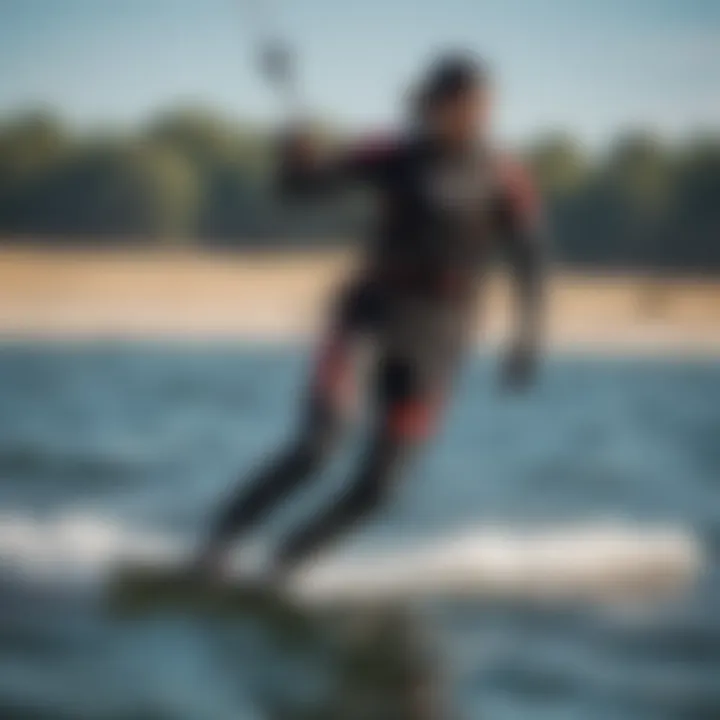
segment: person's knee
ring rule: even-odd
[[[416,443],[424,441],[431,435],[434,429],[438,407],[438,398],[425,387],[420,371],[416,364],[403,358],[387,357],[379,369],[377,388],[379,399],[384,407],[384,433],[394,441],[401,443]]]

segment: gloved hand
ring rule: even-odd
[[[316,137],[307,123],[297,123],[281,133],[278,144],[278,186],[281,194],[301,197],[312,192],[316,178],[316,171],[320,161],[321,153]]]
[[[311,163],[317,159],[320,149],[316,134],[308,122],[296,122],[281,132],[279,144],[281,159],[291,165],[303,165],[307,163]]]

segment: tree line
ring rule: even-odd
[[[274,139],[266,127],[226,120],[205,110],[177,110],[157,116],[153,121],[125,135],[77,134],[49,113],[31,113],[0,123],[0,238],[17,242],[42,240],[50,243],[143,244],[182,243],[194,246],[276,247],[342,244],[357,235],[367,211],[363,196],[352,196],[328,206],[295,207],[279,201],[272,189]],[[521,153],[546,200],[557,260],[572,266],[589,267],[720,272],[720,135],[697,136],[671,146],[646,131],[623,134],[603,152],[591,152],[569,134],[555,134],[535,139]]]

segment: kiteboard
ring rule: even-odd
[[[439,667],[429,623],[407,603],[351,602],[347,599],[321,604],[307,602],[289,590],[268,583],[231,575],[218,580],[205,578],[184,565],[127,564],[116,570],[108,587],[111,606],[116,613],[132,617],[166,616],[178,612],[196,617],[220,616],[232,622],[246,620],[265,628],[275,647],[297,658],[299,652],[306,663],[332,680],[323,699],[324,714],[312,717],[417,718],[411,709],[416,703],[419,692],[423,692],[424,704],[440,702]],[[357,714],[365,705],[367,712]]]
[[[251,618],[289,637],[311,633],[316,630],[317,614],[280,587],[259,578],[232,576],[212,578],[200,574],[188,564],[173,564],[127,563],[115,569],[108,585],[106,597],[110,608],[114,614],[125,617],[151,616],[168,612],[230,618]]]

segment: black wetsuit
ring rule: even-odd
[[[332,162],[308,163],[288,158],[281,177],[285,193],[298,197],[327,194],[353,184],[362,184],[374,193],[379,204],[377,221],[361,272],[340,291],[331,314],[330,329],[321,346],[300,430],[291,444],[239,490],[223,509],[211,536],[218,548],[247,530],[320,468],[338,441],[352,399],[355,352],[368,338],[374,351],[370,377],[375,401],[372,437],[354,478],[330,507],[289,539],[280,549],[277,560],[281,568],[291,567],[381,505],[415,446],[430,433],[438,417],[464,349],[469,340],[478,287],[489,257],[499,245],[512,263],[518,283],[522,327],[520,334],[533,343],[540,303],[541,268],[540,227],[536,197],[520,168],[481,145],[449,153],[427,138],[411,137],[397,141],[376,141],[346,152]]]

